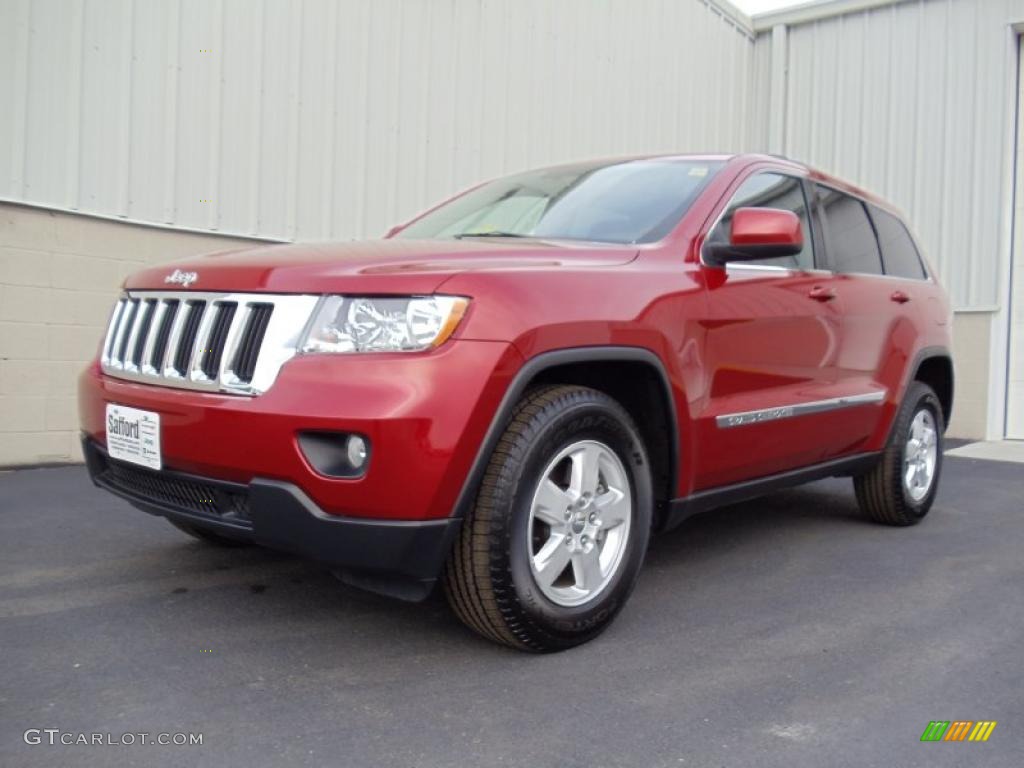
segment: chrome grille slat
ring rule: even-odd
[[[273,306],[265,303],[255,303],[250,305],[242,340],[230,365],[230,379],[239,384],[248,384],[253,377],[258,351],[261,345],[273,310]]]
[[[219,379],[221,363],[228,332],[232,324],[234,315],[237,310],[237,304],[230,302],[219,302],[204,350],[200,357],[199,367],[204,377],[208,380],[215,380]]]
[[[178,347],[188,310],[187,300],[183,298],[177,301],[176,312],[169,335],[169,337],[161,367],[163,378],[181,378],[173,366],[173,362]]]
[[[154,376],[161,375],[163,368],[163,360],[166,353],[166,348],[169,335],[174,319],[174,314],[177,308],[177,301],[162,299],[159,301],[157,313],[153,321],[153,328],[143,358],[142,372]]]
[[[147,299],[141,304],[138,315],[139,319],[134,334],[134,339],[131,345],[130,370],[140,370],[143,359],[143,352],[147,344],[152,329],[153,317],[159,302],[154,299]]]
[[[154,310],[144,345],[142,349],[139,361],[137,364],[141,372],[151,375],[155,374],[155,370],[152,365],[152,359],[154,347],[161,328],[163,323],[163,318],[166,311],[166,303],[159,300],[152,300],[154,303]]]
[[[210,343],[210,336],[219,304],[208,302],[204,304],[188,361],[187,376],[192,380],[207,380],[200,367],[201,360]]]
[[[107,365],[111,359],[117,333],[123,313],[128,301],[126,298],[122,298],[116,304],[109,323],[103,346],[103,352],[101,360],[102,364]]]
[[[133,301],[134,305],[131,317],[131,327],[119,353],[119,357],[125,370],[135,370],[132,360],[137,341],[141,331],[146,311],[146,303],[141,299]]]
[[[234,359],[238,354],[237,350],[244,344],[249,343],[248,332],[248,324],[254,302],[239,303],[231,321],[220,358],[219,368],[217,372],[217,378],[221,385],[225,385],[234,378],[232,367]]]
[[[206,302],[201,300],[189,300],[186,304],[185,318],[181,334],[176,345],[172,366],[176,374],[184,378],[190,378],[191,365],[199,336],[199,332],[206,306]]]
[[[130,291],[119,300],[111,315],[101,357],[102,370],[110,376],[162,386],[245,395],[259,395],[271,386],[283,364],[296,354],[301,334],[321,298],[313,295],[218,293],[191,291]]]
[[[111,357],[111,365],[116,368],[123,368],[125,355],[129,342],[130,333],[134,325],[135,316],[139,303],[139,299],[128,299],[120,320]]]

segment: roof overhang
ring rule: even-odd
[[[742,11],[727,0],[697,0],[704,4],[711,11],[720,15],[738,29],[742,31],[752,38],[756,35],[752,17]]]
[[[824,19],[902,3],[910,0],[814,0],[802,4],[779,10],[755,15],[751,19],[754,31],[758,33],[769,31],[777,25],[793,26]]]

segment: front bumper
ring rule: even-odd
[[[82,431],[102,447],[106,445],[106,405],[112,403],[159,413],[161,450],[164,469],[246,486],[256,479],[271,479],[296,486],[328,515],[384,520],[440,520],[451,516],[496,410],[522,360],[515,348],[505,343],[460,340],[424,354],[304,355],[287,362],[269,391],[255,397],[192,391],[117,379],[103,374],[95,363],[82,373],[79,384],[79,409]],[[353,433],[365,436],[372,448],[367,473],[355,479],[326,476],[315,469],[303,454],[298,437],[303,431]]]
[[[143,511],[200,527],[234,539],[243,540],[320,561],[335,570],[343,580],[356,586],[408,600],[423,599],[434,586],[461,522],[455,518],[419,521],[370,520],[327,514],[293,483],[257,477],[244,484],[166,470],[157,472],[110,459],[103,448],[88,436],[83,436],[83,451],[90,476],[95,484],[125,499]]]

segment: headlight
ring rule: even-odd
[[[384,298],[329,296],[322,301],[311,326],[300,348],[303,353],[335,353],[419,351],[438,346],[448,339],[456,328],[468,305],[468,298],[443,296]]]

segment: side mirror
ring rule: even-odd
[[[730,241],[726,243],[704,242],[704,259],[707,264],[720,267],[731,261],[748,261],[794,255],[803,251],[803,234],[799,218],[791,211],[768,208],[739,208],[732,215]]]

